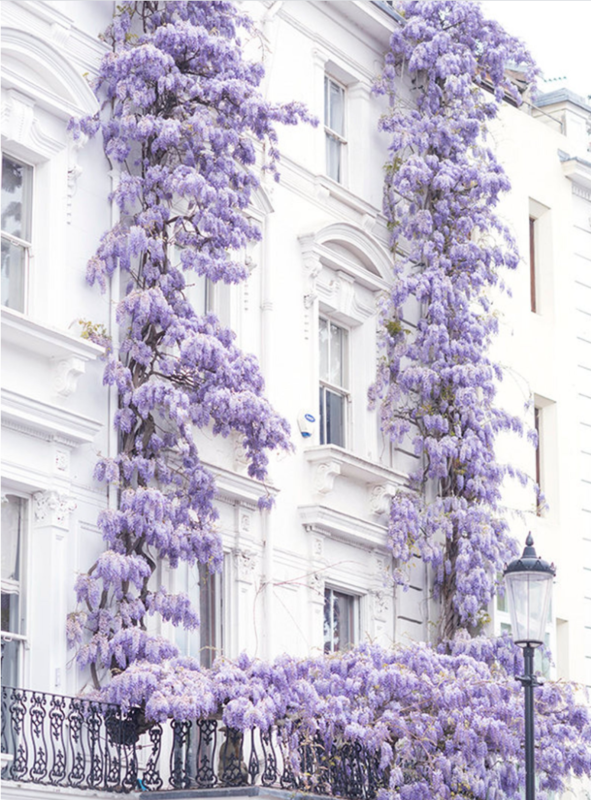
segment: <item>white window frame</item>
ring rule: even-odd
[[[186,281],[184,292],[186,298],[197,314],[201,316],[206,315],[214,310],[214,290],[216,285],[204,275],[199,275],[195,272],[186,272],[181,266],[181,253],[185,248],[179,245],[173,240],[168,246],[168,256],[174,267],[178,267],[182,271]],[[202,308],[196,308],[194,300],[195,288],[200,282],[202,283],[204,300]]]
[[[18,617],[18,631],[1,631],[2,647],[5,643],[16,642],[18,647],[18,656],[17,677],[15,681],[16,688],[24,687],[25,669],[25,651],[29,649],[27,603],[28,596],[27,587],[27,580],[29,572],[28,565],[28,559],[32,505],[30,496],[11,487],[12,486],[2,484],[2,502],[9,495],[22,499],[26,504],[25,518],[20,540],[18,544],[19,550],[19,581],[6,580],[2,579],[2,594],[17,594],[19,598]]]
[[[346,180],[346,166],[345,149],[348,142],[346,137],[347,129],[347,87],[341,82],[336,79],[329,73],[325,71],[324,76],[324,120],[325,142],[325,174],[332,180],[341,185],[344,185]],[[342,126],[343,130],[341,134],[328,124],[330,120],[329,105],[329,101],[330,95],[328,90],[331,84],[336,87],[342,92],[343,114]],[[330,141],[338,143],[338,174],[336,176],[330,172],[330,163],[328,155]]]
[[[33,240],[36,187],[36,169],[34,164],[27,160],[12,154],[8,148],[2,148],[2,159],[6,158],[30,170],[29,190],[30,194],[28,211],[30,231],[30,239],[23,239],[3,230],[1,234],[2,240],[6,241],[11,245],[23,251],[23,269],[22,282],[23,286],[22,307],[14,307],[2,301],[2,307],[8,307],[13,311],[24,315],[28,313],[29,299],[30,271],[33,258]]]
[[[326,608],[327,595],[333,598],[335,594],[346,598],[351,601],[352,607],[352,634],[349,641],[345,644],[344,648],[335,650],[334,645],[334,619],[331,620],[331,640],[329,650],[327,647],[328,642],[325,631],[323,630],[324,653],[328,655],[337,652],[345,652],[359,643],[360,630],[361,626],[361,599],[359,595],[335,585],[327,584],[324,591],[324,602]],[[325,623],[325,616],[323,613],[323,627]]]
[[[202,666],[210,666],[214,659],[224,652],[224,617],[225,611],[224,582],[222,578],[222,573],[214,573],[209,576],[213,581],[214,602],[216,607],[213,635],[213,646],[202,644],[203,636],[203,619],[201,619],[201,582],[208,566],[198,564],[190,565],[185,562],[181,561],[178,568],[170,568],[173,575],[173,591],[186,593],[190,597],[194,609],[200,618],[200,626],[194,630],[187,630],[180,625],[172,628],[172,637],[181,654],[188,655],[198,658]],[[194,587],[199,574],[199,592],[191,591]],[[208,653],[203,652],[207,649]]]
[[[345,385],[341,386],[327,381],[319,373],[319,387],[322,394],[322,409],[319,402],[319,435],[321,444],[336,444],[346,449],[349,441],[349,428],[351,397],[350,387],[351,363],[351,339],[352,333],[351,329],[335,321],[328,315],[320,314],[318,320],[318,331],[320,340],[320,329],[322,320],[326,323],[329,329],[332,324],[346,334],[343,350]],[[331,442],[327,440],[326,420],[327,416],[325,395],[326,389],[342,398],[342,439],[342,443]],[[328,360],[330,365],[330,334],[328,340],[329,351]]]

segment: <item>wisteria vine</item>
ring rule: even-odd
[[[118,504],[101,514],[99,525],[108,548],[75,586],[82,609],[68,620],[69,640],[78,646],[78,664],[89,665],[97,688],[104,671],[111,675],[100,696],[127,708],[140,706],[146,721],[220,716],[234,730],[275,727],[291,757],[292,767],[313,791],[322,785],[323,774],[303,775],[298,757],[300,743],[315,740],[330,754],[343,742],[358,744],[378,761],[384,795],[393,800],[510,800],[521,796],[523,728],[522,694],[513,676],[520,671],[519,656],[510,642],[456,635],[437,649],[425,644],[398,645],[389,650],[367,645],[336,656],[300,659],[286,655],[273,662],[218,659],[209,671],[146,628],[151,613],[191,629],[198,621],[187,597],[153,587],[157,562],[221,565],[212,476],[199,459],[192,429],[210,427],[214,433],[241,435],[253,478],[265,480],[268,449],[289,447],[287,427],[262,397],[263,383],[255,361],[241,353],[214,315],[197,315],[187,297],[187,274],[230,283],[245,278],[245,266],[232,254],[260,235],[244,213],[257,182],[253,139],[267,144],[270,170],[278,157],[273,123],[308,119],[302,107],[268,105],[257,92],[262,68],[243,61],[236,29],[249,23],[230,2],[124,2],[106,36],[113,47],[101,65],[96,91],[105,102],[100,115],[73,124],[74,135],[102,133],[106,154],[121,174],[113,195],[122,220],[104,235],[87,277],[104,289],[118,267],[129,279],[117,313],[122,335],[120,350],[108,351],[104,382],[118,393],[119,454],[99,461],[95,475],[115,490]],[[439,483],[439,498],[429,506],[409,492],[393,501],[390,531],[393,555],[404,563],[416,551],[435,567],[444,609],[444,638],[475,622],[492,593],[496,571],[512,547],[499,510],[500,483],[506,471],[493,458],[497,431],[519,425],[493,407],[495,370],[485,352],[496,325],[485,295],[497,282],[497,269],[518,263],[512,243],[491,211],[507,180],[481,138],[504,93],[516,94],[503,72],[509,59],[527,61],[526,54],[472,3],[423,0],[402,5],[407,24],[395,32],[379,90],[393,95],[392,113],[381,124],[393,137],[386,189],[386,212],[391,226],[397,281],[383,311],[385,356],[374,392],[386,433],[397,439],[413,429],[426,468],[413,479],[416,489],[435,478]],[[570,685],[549,684],[537,691],[537,761],[541,790],[561,791],[569,775],[591,776],[591,729],[588,713]],[[411,77],[417,96],[407,108],[396,102],[394,86],[402,71]],[[424,311],[415,332],[405,332],[404,305],[415,297]]]
[[[310,773],[301,769],[301,743],[319,742],[328,764],[343,743],[359,745],[364,753],[375,756],[382,797],[392,800],[518,800],[523,782],[523,693],[513,674],[524,668],[510,639],[463,638],[441,652],[425,644],[398,645],[388,650],[369,644],[340,655],[300,659],[285,654],[272,663],[253,660],[244,655],[234,662],[219,658],[211,670],[203,670],[194,659],[180,658],[163,665],[133,665],[106,689],[105,697],[126,707],[145,704],[146,714],[153,720],[220,717],[228,727],[239,730],[275,728],[289,756],[291,767],[311,792],[326,784],[321,764]],[[591,776],[591,728],[588,711],[571,685],[549,684],[536,690],[536,762],[541,800],[549,796],[545,792],[563,790],[570,776]]]
[[[88,281],[104,289],[117,267],[129,278],[116,315],[123,335],[118,352],[109,352],[103,383],[116,388],[120,404],[114,422],[119,434],[119,454],[99,460],[94,476],[116,489],[118,505],[101,513],[98,524],[108,548],[75,586],[82,609],[68,618],[69,641],[79,645],[77,663],[90,666],[96,687],[104,670],[116,673],[137,659],[157,663],[178,653],[167,639],[148,633],[147,617],[154,614],[191,630],[199,623],[187,596],[152,588],[150,581],[158,563],[166,559],[174,569],[180,560],[220,569],[222,553],[214,503],[215,487],[211,472],[201,463],[193,434],[194,428],[210,428],[215,434],[240,436],[252,478],[265,481],[268,450],[290,448],[288,427],[263,397],[263,380],[254,357],[242,353],[214,314],[198,315],[187,298],[188,284],[198,279],[236,284],[249,274],[239,251],[261,235],[246,213],[253,192],[259,184],[254,141],[260,141],[268,156],[264,167],[277,173],[276,122],[292,124],[309,117],[300,104],[275,105],[265,102],[258,89],[263,73],[262,66],[244,60],[237,32],[250,24],[231,2],[123,2],[105,36],[113,48],[102,61],[95,89],[103,104],[100,114],[72,124],[74,136],[102,134],[105,153],[120,175],[113,195],[121,220],[104,235],[88,267]]]
[[[478,3],[449,0],[409,0],[400,5],[407,22],[392,34],[386,65],[375,91],[389,96],[391,110],[381,121],[381,129],[392,136],[386,174],[384,207],[390,228],[396,278],[382,309],[382,356],[371,400],[380,407],[382,430],[395,442],[410,436],[421,465],[412,477],[414,492],[401,492],[392,500],[388,532],[393,555],[403,566],[416,554],[433,567],[436,593],[442,604],[440,637],[450,640],[458,629],[478,626],[495,590],[497,576],[516,549],[500,504],[503,477],[517,472],[495,460],[495,440],[499,432],[509,429],[523,434],[523,422],[494,407],[496,384],[502,372],[489,358],[488,347],[499,325],[490,301],[491,289],[501,283],[500,272],[518,266],[518,253],[509,233],[494,212],[501,193],[509,189],[509,182],[486,139],[488,121],[494,118],[504,97],[519,104],[520,94],[507,75],[507,69],[518,64],[528,80],[536,73],[527,50],[496,23],[485,19]],[[421,314],[415,329],[403,320],[408,301],[420,304]],[[436,499],[427,500],[424,489],[428,483],[437,484]],[[410,99],[399,94],[403,77],[411,84]]]

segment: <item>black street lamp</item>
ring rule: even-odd
[[[556,573],[555,567],[537,556],[533,543],[533,538],[529,532],[526,542],[526,546],[521,557],[511,562],[506,568],[504,575],[514,643],[523,648],[524,662],[524,675],[518,678],[524,687],[525,699],[525,745],[526,791],[525,800],[535,800],[534,716],[534,687],[540,685],[533,672],[534,650],[543,644],[550,603],[553,579]]]

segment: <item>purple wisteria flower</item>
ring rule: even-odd
[[[199,275],[212,282],[237,283],[249,274],[238,253],[261,234],[245,213],[259,181],[254,141],[265,144],[271,160],[264,167],[277,174],[276,122],[292,124],[310,117],[298,103],[281,106],[265,102],[258,88],[263,75],[262,66],[244,61],[237,32],[251,23],[231,2],[122,2],[106,35],[113,49],[102,60],[95,88],[104,105],[95,117],[71,122],[73,136],[102,134],[105,153],[120,175],[112,197],[119,209],[121,221],[104,234],[88,267],[88,281],[104,289],[116,269],[128,275],[126,292],[116,312],[121,333],[119,350],[106,353],[105,384],[116,388],[120,404],[113,420],[120,439],[119,454],[99,461],[94,476],[117,489],[118,504],[100,514],[99,525],[108,549],[86,575],[79,576],[75,589],[83,610],[69,620],[69,640],[79,645],[78,663],[90,666],[97,687],[101,671],[120,671],[139,658],[155,663],[176,653],[176,647],[147,633],[146,616],[156,614],[175,625],[193,628],[199,623],[186,595],[174,596],[152,586],[157,562],[167,560],[173,568],[182,561],[207,565],[212,572],[221,568],[222,552],[214,500],[216,491],[213,477],[200,460],[193,431],[203,427],[223,436],[240,436],[252,478],[266,480],[269,450],[290,449],[288,426],[263,397],[264,382],[255,358],[243,354],[214,314],[199,315],[188,301],[187,286]]]
[[[242,656],[234,662],[219,657],[208,671],[191,658],[178,658],[158,664],[138,661],[113,679],[103,696],[125,708],[143,706],[148,720],[161,721],[170,718],[186,720],[215,716],[235,730],[276,728],[289,762],[306,790],[312,790],[326,778],[322,771],[335,760],[342,744],[357,745],[374,758],[382,796],[391,800],[449,800],[454,797],[470,800],[518,800],[524,780],[523,737],[523,691],[514,676],[523,669],[520,650],[509,640],[463,637],[438,650],[421,643],[399,645],[389,650],[368,644],[344,653],[305,659],[283,655],[270,664]],[[591,725],[584,695],[570,684],[549,683],[536,690],[536,764],[541,798],[564,788],[571,776],[591,776]],[[303,743],[318,742],[327,757],[311,771],[301,761]]]
[[[507,76],[507,66],[518,64],[530,80],[536,71],[523,44],[506,34],[497,23],[485,19],[478,3],[461,0],[407,0],[399,5],[406,22],[394,31],[376,91],[390,97],[390,111],[381,119],[381,129],[391,135],[390,159],[386,172],[384,208],[391,232],[391,246],[395,261],[395,282],[381,309],[383,357],[369,398],[380,410],[382,431],[396,443],[405,437],[412,442],[421,466],[411,480],[416,493],[403,492],[392,499],[389,529],[391,549],[400,566],[396,574],[404,580],[404,565],[417,555],[432,565],[442,610],[441,637],[451,639],[458,628],[476,627],[494,593],[497,575],[516,550],[501,508],[501,483],[512,468],[496,462],[494,441],[501,430],[522,431],[522,422],[494,408],[495,389],[502,372],[488,357],[488,347],[499,326],[490,302],[491,288],[501,285],[501,271],[518,266],[515,242],[494,212],[500,196],[510,184],[486,140],[486,123],[495,116],[504,96],[520,103],[519,91]],[[421,315],[416,328],[403,322],[409,302],[419,303]],[[411,99],[399,96],[403,77],[410,81]],[[428,502],[423,491],[428,482],[436,487],[436,498]]]

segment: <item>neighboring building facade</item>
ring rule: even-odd
[[[388,4],[353,0],[342,2],[264,2],[246,4],[260,26],[266,73],[263,90],[274,101],[303,99],[322,124],[281,130],[281,184],[262,184],[249,212],[260,224],[264,238],[245,255],[252,270],[247,282],[235,288],[196,284],[193,302],[214,311],[236,331],[239,345],[259,358],[272,405],[291,422],[296,453],[272,460],[268,487],[248,478],[238,440],[200,437],[201,455],[217,477],[225,557],[223,574],[206,581],[197,569],[160,570],[159,578],[172,589],[188,591],[201,611],[202,626],[195,635],[168,630],[181,649],[208,664],[215,652],[234,657],[243,651],[269,659],[281,653],[334,652],[368,639],[385,645],[406,639],[429,640],[437,614],[424,564],[414,564],[409,591],[392,589],[385,523],[390,498],[414,467],[416,457],[381,440],[376,414],[367,410],[367,392],[375,373],[378,296],[391,282],[387,227],[380,207],[388,140],[376,127],[385,102],[370,93],[397,18]],[[3,2],[2,152],[2,684],[72,696],[84,689],[89,677],[78,670],[66,649],[64,617],[74,606],[74,575],[87,570],[103,547],[96,522],[99,511],[114,500],[91,476],[98,453],[114,455],[118,441],[111,424],[117,398],[102,386],[101,349],[82,336],[87,325],[103,326],[116,341],[115,302],[120,293],[116,277],[105,296],[85,285],[85,265],[116,213],[108,201],[112,178],[99,141],[75,145],[65,132],[69,118],[95,112],[98,104],[84,75],[94,75],[105,47],[97,38],[115,10],[111,2],[11,2]],[[529,417],[542,438],[539,459],[527,443],[501,442],[500,447],[542,483],[550,509],[537,515],[532,491],[507,486],[507,505],[524,513],[510,517],[519,541],[532,529],[538,551],[558,565],[555,600],[548,632],[555,655],[557,675],[591,685],[591,154],[589,150],[590,106],[566,93],[541,99],[536,108],[506,109],[492,133],[514,188],[501,207],[523,253],[524,268],[510,278],[513,298],[501,300],[503,335],[494,348],[508,373],[499,398],[518,414],[531,398]],[[258,512],[257,499],[269,490],[277,501],[272,512]],[[492,613],[491,633],[507,623],[502,605]]]

